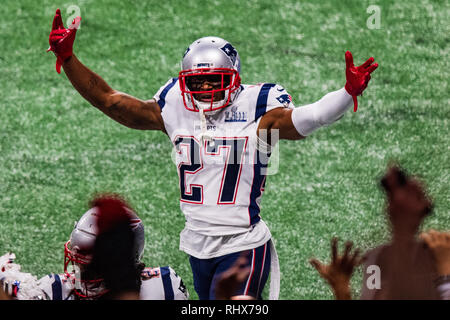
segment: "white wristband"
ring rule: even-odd
[[[341,118],[351,105],[352,97],[343,87],[342,89],[328,93],[318,101],[314,103],[296,108],[293,111],[291,117],[296,130],[303,136],[307,136],[320,127],[329,125]]]
[[[448,281],[448,282],[440,284],[437,288],[441,297],[442,300],[450,300],[450,281]]]

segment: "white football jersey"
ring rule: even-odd
[[[278,107],[293,108],[291,97],[281,85],[266,83],[254,85],[242,85],[233,103],[213,115],[206,114],[206,134],[213,137],[213,143],[200,139],[202,131],[199,112],[188,111],[185,107],[177,78],[172,78],[153,97],[159,104],[167,133],[174,147],[175,162],[178,169],[180,193],[180,207],[185,216],[186,221],[185,230],[197,234],[211,237],[233,235],[249,232],[256,223],[260,221],[260,202],[264,187],[269,155],[257,150],[257,127],[262,116],[267,112]],[[198,239],[190,242],[202,241]],[[197,257],[202,254],[198,252]]]
[[[176,150],[176,163],[180,180],[180,207],[186,218],[186,227],[202,234],[213,235],[237,234],[247,230],[260,219],[260,200],[265,180],[264,168],[267,164],[267,159],[256,150],[257,128],[262,115],[275,107],[291,107],[291,98],[283,87],[274,84],[242,85],[239,92],[232,105],[228,106],[215,115],[207,117],[207,134],[214,136],[214,145],[200,141],[201,126],[199,113],[187,110],[184,105],[177,78],[173,78],[161,88],[154,97],[161,107],[165,128]]]
[[[141,276],[142,284],[141,282],[140,297],[141,300],[187,300],[189,296],[188,292],[181,279],[170,266],[164,266],[166,267],[146,268],[142,271]],[[74,293],[75,285],[75,279],[73,274],[68,275],[64,274],[50,274],[40,279],[38,284],[44,293],[45,299],[50,300],[75,300],[79,297]]]

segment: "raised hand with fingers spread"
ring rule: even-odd
[[[81,17],[76,17],[73,21],[71,25],[66,29],[63,24],[60,9],[57,9],[53,20],[51,32],[49,36],[49,41],[50,47],[46,51],[53,51],[57,57],[56,66],[56,71],[60,73],[62,63],[67,59],[72,56],[73,52],[73,43],[75,39],[76,33],[81,21]]]
[[[247,280],[250,272],[250,268],[248,265],[248,259],[245,254],[241,254],[241,255],[231,267],[220,275],[217,281],[216,286],[215,292],[217,300],[226,300],[235,299],[233,300],[255,299],[254,297],[242,295],[234,295],[239,286],[246,280]]]
[[[338,254],[337,245],[338,239],[334,237],[331,244],[331,257],[332,259],[330,264],[326,265],[314,258],[310,259],[310,262],[324,279],[329,283],[334,292],[336,299],[341,300],[347,300],[351,299],[350,286],[350,280],[355,268],[362,263],[362,258],[360,258],[360,250],[356,249],[351,255],[350,253],[354,244],[348,240],[345,245],[344,255],[340,256]]]
[[[373,63],[375,58],[370,57],[366,62],[359,66],[355,68],[353,61],[353,57],[350,51],[345,52],[346,70],[346,83],[345,88],[350,95],[352,95],[354,104],[354,112],[356,112],[358,104],[357,100],[357,96],[362,94],[362,93],[366,88],[371,78],[370,74],[378,67],[378,63]]]

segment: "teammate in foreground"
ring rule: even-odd
[[[93,200],[91,208],[77,222],[65,247],[64,274],[50,274],[38,280],[30,274],[20,272],[20,265],[14,264],[15,254],[6,254],[0,258],[0,280],[8,293],[13,297],[20,300],[94,300],[103,299],[132,300],[187,300],[189,295],[181,279],[171,267],[146,268],[140,260],[144,249],[144,228],[142,222],[124,201],[116,196],[107,195],[99,197]]]
[[[265,184],[267,163],[277,139],[301,140],[318,128],[331,124],[343,116],[350,106],[353,98],[356,112],[356,96],[362,94],[370,79],[370,75],[378,66],[372,57],[359,67],[354,67],[351,52],[345,52],[347,83],[344,88],[329,93],[315,103],[297,108],[293,106],[291,97],[282,86],[269,83],[250,85],[241,85],[240,70],[240,58],[237,51],[229,42],[217,37],[206,37],[196,40],[187,48],[182,59],[182,71],[159,89],[151,100],[142,100],[111,88],[102,78],[82,64],[73,53],[72,47],[81,17],[77,17],[68,29],[64,29],[59,9],[57,9],[49,39],[50,49],[57,57],[56,69],[59,73],[61,66],[77,91],[94,106],[116,121],[128,127],[143,130],[159,130],[167,135],[175,148],[180,190],[180,207],[186,218],[185,228],[180,235],[180,249],[189,254],[194,280],[194,287],[200,299],[214,299],[214,284],[220,274],[231,266],[243,252],[248,251],[250,271],[247,281],[237,290],[236,295],[247,295],[260,298],[272,264],[270,299],[277,299],[279,291],[279,275],[277,258],[268,228],[260,216],[260,203]]]

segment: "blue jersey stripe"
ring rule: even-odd
[[[161,274],[164,290],[165,296],[165,300],[174,300],[174,294],[172,285],[171,280],[170,274],[170,270],[168,266],[164,267],[160,267]]]
[[[270,154],[266,154],[256,151],[255,155],[256,159],[254,166],[253,164],[254,174],[251,190],[250,197],[249,213],[250,215],[250,224],[252,225],[260,220],[259,213],[260,213],[260,209],[258,205],[256,200],[261,196],[262,192],[262,188],[264,187],[265,179],[265,175],[263,171],[267,170]]]
[[[54,275],[55,280],[52,284],[52,300],[62,300],[62,288],[61,281],[59,275],[55,274]]]
[[[178,79],[179,78],[173,78],[171,83],[168,84],[162,91],[159,97],[158,103],[161,109],[163,109],[165,105],[166,101],[165,100],[166,96],[170,89],[174,86]]]
[[[269,83],[265,83],[261,88],[257,99],[255,115],[255,122],[260,117],[265,114],[267,106],[268,95],[271,88],[275,86],[275,84]]]

